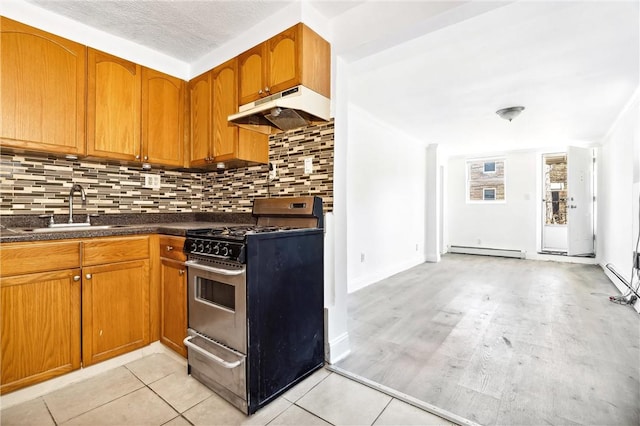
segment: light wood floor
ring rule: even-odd
[[[352,353],[337,366],[484,425],[640,425],[640,317],[631,307],[610,303],[608,295],[619,294],[598,266],[449,254],[436,264],[426,263],[348,295],[349,330]]]

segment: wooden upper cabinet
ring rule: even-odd
[[[299,23],[259,45],[254,47],[239,55],[239,106],[301,84],[327,97],[330,97],[330,45],[315,32],[303,24]]]
[[[141,68],[138,64],[89,48],[88,53],[88,87],[87,110],[87,155],[132,161],[139,160],[141,155],[140,133],[141,99]]]
[[[238,56],[239,66],[238,97],[239,105],[243,105],[256,100],[263,96],[265,87],[267,87],[266,65],[267,55],[265,42],[252,48]]]
[[[268,162],[268,135],[242,129],[228,122],[228,116],[237,112],[238,108],[238,58],[234,58],[195,78],[189,82],[191,130],[191,148],[190,167],[214,167],[219,163],[224,163],[226,168],[233,168],[252,164]]]
[[[212,134],[212,83],[211,81],[212,71],[209,71],[191,80],[188,85],[190,111],[190,166],[195,167],[200,167],[208,165],[213,156],[211,144]]]
[[[300,80],[299,47],[300,30],[302,26],[301,24],[288,29],[267,41],[266,46],[268,50],[268,60],[265,64],[268,66],[267,75],[268,76],[267,85],[269,92],[276,93],[299,84]]]
[[[79,44],[20,23],[4,17],[0,17],[1,48],[0,59],[0,93],[1,113],[0,140],[5,147],[65,154],[83,155],[85,151],[85,107],[86,85],[86,47]]]
[[[222,64],[214,69],[212,75],[213,97],[213,149],[214,161],[222,161],[230,159],[236,156],[237,152],[238,138],[238,127],[228,122],[228,116],[237,112],[238,108],[237,80],[238,62],[235,58]]]
[[[151,69],[142,67],[142,161],[157,164],[176,166],[180,167],[184,165],[184,121],[185,107],[184,103],[185,95],[185,81]]]

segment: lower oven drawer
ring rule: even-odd
[[[188,351],[188,361],[191,375],[241,410],[247,413],[246,364],[246,356],[221,345],[189,328],[188,332],[189,336],[184,341]]]

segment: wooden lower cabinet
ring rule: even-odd
[[[65,270],[3,277],[0,283],[1,315],[1,375],[0,394],[2,394],[58,376],[80,368],[80,356],[81,292],[80,269]]]
[[[149,344],[149,259],[87,267],[83,268],[82,293],[82,350],[83,366],[87,366],[142,347]]]
[[[187,351],[183,341],[187,334],[187,276],[185,264],[174,260],[166,259],[161,259],[161,315],[161,329],[160,338],[161,342],[173,350],[185,357],[187,356]]]

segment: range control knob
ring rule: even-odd
[[[197,251],[201,253],[204,252],[204,243],[202,241],[198,242],[198,244]]]
[[[211,253],[212,247],[210,242],[207,242],[204,246],[204,253]]]
[[[217,242],[213,248],[213,253],[214,255],[218,255],[220,250],[220,244],[218,243]]]
[[[229,250],[228,245],[225,244],[222,248],[221,250],[221,254],[224,256],[228,256],[229,254]]]
[[[189,242],[188,251],[191,252],[195,252],[197,249],[197,243],[195,241],[191,241]]]

